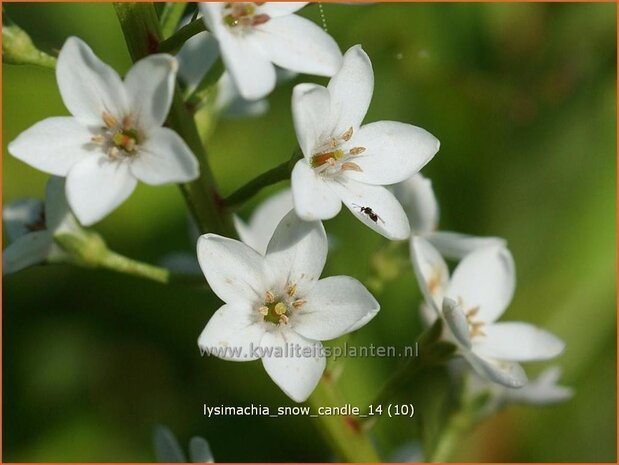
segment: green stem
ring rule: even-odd
[[[181,136],[198,159],[200,166],[200,176],[197,180],[181,185],[181,189],[190,210],[201,232],[215,232],[232,238],[236,235],[233,227],[231,214],[224,206],[208,163],[206,152],[202,144],[193,116],[184,104],[181,93],[177,86],[167,122],[169,126]],[[114,4],[116,12],[124,34],[131,57],[135,62],[149,54],[159,51],[159,46],[162,42],[157,15],[152,3],[127,3],[123,2]]]
[[[261,174],[238,189],[224,199],[225,205],[231,208],[238,208],[264,188],[268,186],[288,179],[293,168],[297,160],[301,158],[301,154],[298,148],[289,160],[284,162],[277,166]]]
[[[347,462],[379,462],[380,459],[367,433],[362,429],[358,419],[352,417],[319,415],[316,419],[320,425],[319,429],[337,453],[340,459]],[[329,371],[326,371],[308,401],[315,414],[319,407],[330,406],[340,406],[344,404],[339,394]]]
[[[204,279],[200,276],[174,274],[170,270],[141,262],[108,250],[100,260],[98,266],[114,271],[154,281],[164,284],[169,284],[173,282],[198,282],[203,283]]]
[[[445,462],[450,459],[451,455],[463,436],[473,427],[472,416],[465,411],[461,411],[454,414],[450,419],[439,439],[432,455],[428,459],[429,462]]]
[[[162,53],[173,53],[180,49],[187,40],[201,32],[206,31],[206,28],[204,22],[201,18],[199,18],[192,21],[178,30],[178,31],[168,38],[160,43],[157,50]]]
[[[441,340],[443,324],[441,319],[437,319],[435,323],[420,335],[417,340],[418,355],[410,358],[388,379],[381,389],[371,405],[384,405],[390,403],[395,396],[405,388],[410,385],[420,372],[429,367],[441,364],[450,359],[455,353],[456,347],[452,344]],[[364,429],[371,429],[381,416],[372,416],[365,419],[363,425]]]
[[[187,4],[183,2],[167,2],[163,8],[160,21],[162,37],[166,39],[173,35],[179,23],[186,8]]]

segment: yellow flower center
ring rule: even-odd
[[[255,26],[265,23],[271,19],[267,14],[256,14],[257,6],[262,3],[234,3],[230,2],[225,4],[223,12],[223,21],[225,25],[231,28]]]
[[[335,176],[346,170],[358,171],[362,171],[361,167],[356,163],[350,160],[366,151],[366,147],[354,147],[347,149],[342,147],[352,138],[353,132],[353,128],[351,127],[341,135],[337,137],[332,137],[324,144],[318,147],[316,151],[312,156],[310,162],[311,167],[318,173],[325,176]]]

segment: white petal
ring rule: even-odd
[[[207,234],[200,237],[197,244],[198,261],[205,276],[212,290],[220,299],[229,304],[236,304],[245,305],[249,302],[262,302],[267,289],[264,283],[264,258],[248,246],[238,241],[213,234]]]
[[[335,276],[319,280],[314,287],[304,298],[307,302],[298,310],[294,310],[293,329],[306,338],[318,340],[330,340],[357,329],[371,320],[379,311],[380,305],[365,287],[356,279],[346,276]]]
[[[341,201],[337,194],[330,187],[332,183],[327,183],[309,167],[307,161],[303,159],[297,162],[291,174],[291,185],[293,196],[294,207],[297,214],[305,220],[310,221],[320,219],[329,219],[335,217],[341,209]]]
[[[45,215],[46,227],[52,234],[59,230],[74,227],[75,221],[71,214],[70,208],[67,201],[65,191],[65,179],[58,177],[51,177],[46,186],[45,211]]]
[[[323,349],[320,342],[308,340],[291,330],[276,330],[265,334],[261,342],[261,347],[265,352],[262,361],[266,371],[273,381],[292,399],[297,402],[304,402],[313,391],[318,383],[326,365],[326,359],[322,353]]]
[[[507,244],[506,240],[498,237],[481,237],[453,232],[440,231],[436,231],[426,235],[426,237],[437,249],[445,257],[449,259],[460,260],[470,253],[478,249],[491,246],[506,247]]]
[[[410,237],[410,228],[406,214],[393,194],[386,187],[370,185],[350,180],[342,180],[331,183],[333,189],[339,196],[348,209],[359,219],[370,228],[389,239],[394,240],[404,240]],[[362,211],[363,207],[370,208],[377,216],[376,222],[367,213]]]
[[[222,112],[222,116],[229,119],[257,117],[267,112],[269,108],[269,103],[266,98],[252,101],[244,99],[241,95],[233,80],[228,72],[224,72],[219,80],[217,84],[217,94],[215,98],[215,110]]]
[[[259,314],[247,304],[237,303],[233,305],[223,305],[213,315],[199,337],[198,344],[202,351],[225,360],[238,361],[246,361],[255,360],[259,358],[255,351],[260,346],[260,342],[265,332],[265,326],[259,319]]]
[[[365,151],[354,158],[354,161],[363,171],[347,171],[346,174],[352,179],[371,184],[385,185],[397,183],[403,181],[416,173],[432,159],[439,149],[440,144],[438,140],[425,130],[409,124],[387,121],[380,121],[362,126],[349,143],[351,147],[364,147]]]
[[[257,7],[256,14],[266,14],[273,18],[283,16],[290,15],[294,13],[302,8],[308,4],[308,2],[267,2]]]
[[[225,2],[198,2],[197,5],[203,16],[204,21],[209,31],[216,35],[225,28],[222,15]]]
[[[292,107],[294,125],[298,141],[304,155],[309,162],[317,147],[322,144],[330,135],[331,130],[329,113],[330,99],[329,92],[325,87],[314,84],[299,84],[293,88]]]
[[[267,248],[266,261],[270,277],[270,285],[277,289],[285,289],[290,285],[296,285],[297,295],[303,297],[312,289],[318,280],[326,262],[328,246],[325,229],[320,221],[305,222],[297,216],[295,212],[291,210],[281,221],[277,226]]]
[[[199,166],[196,158],[182,138],[174,130],[164,127],[160,127],[150,133],[144,143],[140,146],[138,155],[133,159],[130,165],[132,174],[140,180],[148,184],[157,185],[172,183],[181,183],[190,181],[199,177]]]
[[[540,406],[554,404],[570,399],[574,394],[573,389],[557,384],[561,375],[561,368],[557,366],[553,366],[543,371],[535,380],[530,382],[524,387],[517,389],[509,389],[505,390],[504,395],[507,401],[513,403],[523,403],[529,405]]]
[[[251,40],[226,33],[218,36],[223,61],[242,97],[248,100],[256,100],[264,97],[273,91],[276,83],[276,74],[274,66],[256,45]]]
[[[359,44],[348,50],[344,55],[342,67],[333,77],[328,84],[328,88],[331,98],[331,108],[330,113],[334,122],[333,135],[340,135],[352,127],[354,132],[358,130],[367,112],[372,96],[374,84],[374,76],[370,60]]]
[[[2,211],[2,217],[8,238],[13,241],[31,232],[28,226],[34,224],[39,221],[44,210],[44,203],[36,199],[28,199],[19,200],[6,204]]]
[[[76,37],[70,37],[65,42],[59,54],[56,69],[56,75],[60,92],[64,103],[68,110],[78,119],[82,122],[89,125],[102,125],[102,115],[105,111],[120,119],[127,113],[127,103],[123,84],[117,73],[95,55],[90,47],[80,39]]]
[[[497,359],[523,362],[524,361],[544,360],[552,358],[560,354],[566,346],[562,341],[552,334],[527,323],[517,322],[501,322],[487,325],[483,329],[485,336],[477,338],[474,345],[475,352],[483,356]]]
[[[44,262],[47,258],[52,246],[52,238],[48,231],[35,231],[18,238],[2,251],[2,275],[14,273],[30,266]]]
[[[296,15],[290,15],[282,17],[273,18],[265,23],[254,28],[252,39],[260,48],[265,56],[276,65],[299,73],[311,74],[322,76],[332,76],[340,69],[342,62],[342,55],[338,46],[334,39],[319,26],[309,20]]]
[[[440,212],[438,203],[432,187],[432,181],[419,174],[415,174],[406,180],[392,187],[394,194],[401,204],[407,214],[413,232],[418,235],[425,235],[434,231],[438,226]]]
[[[461,303],[465,310],[479,306],[477,317],[481,322],[493,322],[503,313],[511,300],[515,289],[515,266],[510,252],[505,247],[488,247],[474,251],[465,257],[458,265],[452,275],[446,295],[451,298]]]
[[[68,174],[66,181],[66,194],[69,205],[81,224],[88,226],[96,223],[112,211],[128,198],[136,187],[137,182],[130,172],[128,162],[111,160],[106,157],[100,157],[90,157],[75,165]]]
[[[457,341],[467,349],[471,347],[470,333],[467,319],[462,309],[454,300],[448,298],[444,298],[442,309],[443,311],[443,315],[451,332]]]
[[[206,74],[211,68],[219,56],[219,47],[215,36],[206,31],[202,31],[189,39],[183,44],[176,57],[179,65],[178,75],[185,85],[188,91],[191,92],[196,88]]]
[[[169,111],[173,96],[176,74],[178,66],[175,58],[167,54],[155,54],[142,59],[133,65],[126,76],[124,81],[131,117],[143,131],[163,125]]]
[[[91,143],[92,133],[74,117],[52,117],[37,123],[22,133],[8,145],[8,151],[18,159],[44,172],[59,176],[66,176],[70,169],[77,163],[101,151]]]
[[[464,356],[479,375],[489,380],[507,387],[516,388],[524,386],[527,382],[527,378],[526,374],[522,368],[518,363],[506,361],[500,361],[482,358],[470,351],[465,351]]]
[[[259,253],[265,255],[267,246],[277,226],[287,213],[293,209],[292,193],[290,189],[286,188],[271,196],[259,205],[250,217],[248,224],[245,224],[241,219],[236,216],[233,217],[237,231],[241,240]]]
[[[437,314],[441,314],[443,296],[448,284],[449,278],[449,270],[445,261],[438,251],[426,240],[420,237],[411,236],[410,249],[411,259],[418,283],[427,303],[432,306]]]

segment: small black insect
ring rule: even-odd
[[[370,219],[376,223],[377,223],[379,219],[383,224],[385,222],[384,221],[376,212],[375,213],[371,207],[361,206],[354,204],[352,204],[356,207],[360,209],[360,212],[368,216]]]

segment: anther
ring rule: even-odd
[[[287,309],[285,304],[281,302],[280,302],[275,305],[274,310],[275,314],[280,315],[280,316],[285,314]]]
[[[292,303],[292,307],[295,309],[298,309],[302,307],[306,302],[307,301],[302,299],[298,299]]]
[[[116,118],[111,114],[107,112],[103,112],[102,114],[102,118],[105,125],[109,128],[114,128],[118,126],[118,122]]]
[[[367,149],[364,147],[355,147],[351,149],[350,149],[349,153],[352,155],[358,155],[364,152]]]
[[[343,164],[342,162],[341,168],[344,172],[344,170],[349,170],[353,171],[362,172],[363,170],[356,163],[350,162],[344,162]]]
[[[287,294],[291,297],[293,297],[294,296],[296,292],[297,286],[296,284],[292,284],[287,287]]]
[[[341,137],[344,141],[349,141],[351,138],[353,134],[353,128],[351,127],[343,133]]]
[[[267,316],[269,312],[269,310],[267,306],[261,306],[258,310],[259,313],[264,316]]]
[[[267,304],[271,304],[274,302],[275,298],[275,296],[272,291],[270,291],[270,290],[266,292],[265,299],[265,303]]]
[[[280,314],[279,323],[282,324],[288,324],[289,320],[289,319],[286,315],[282,314],[281,316]]]

